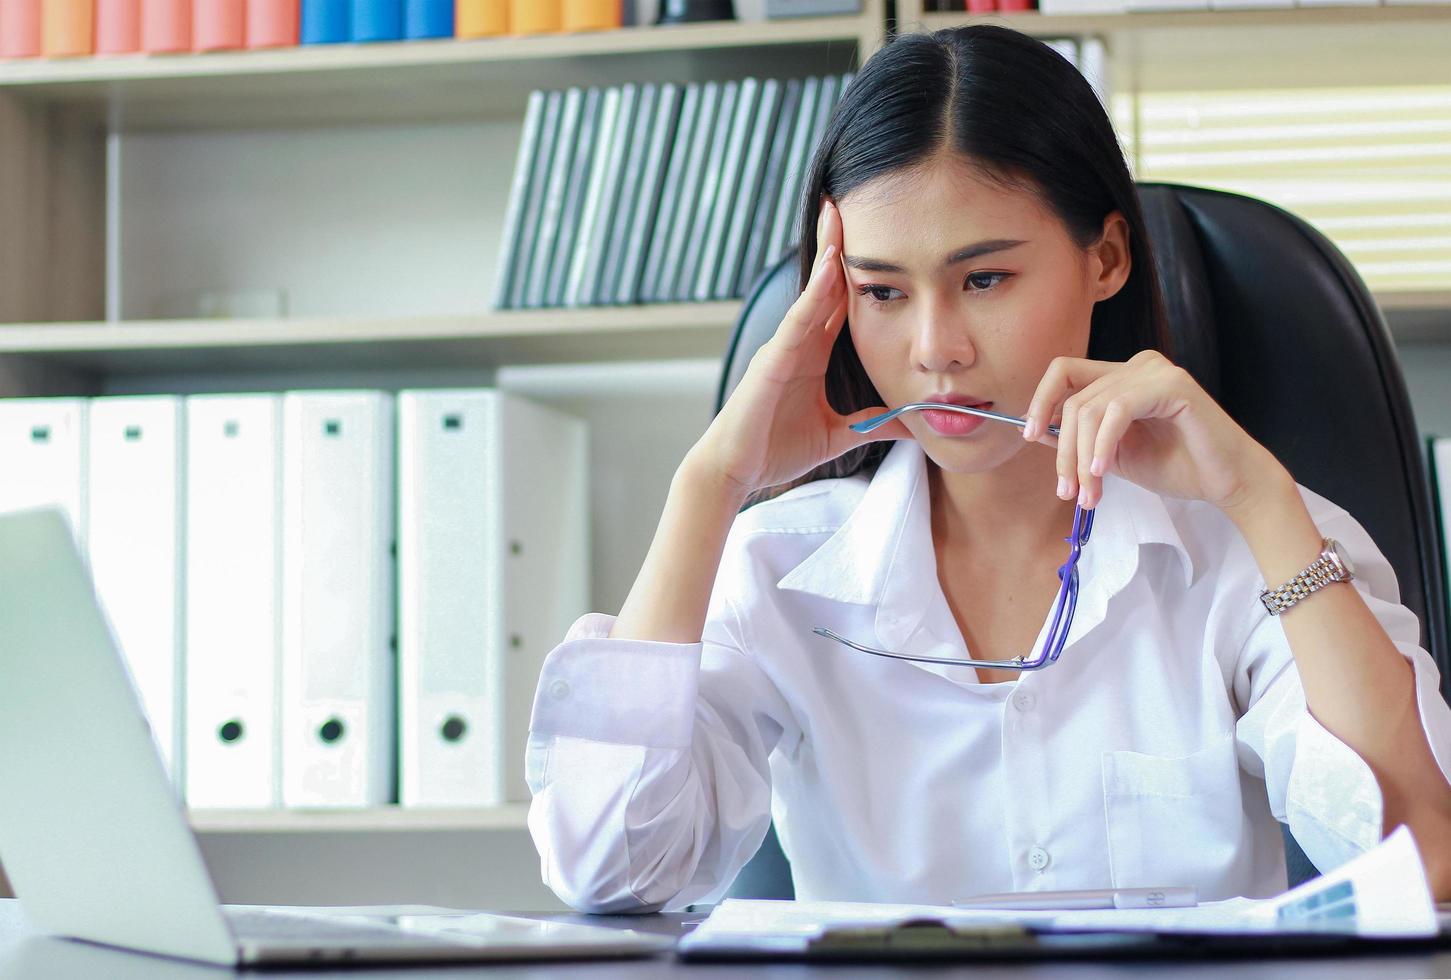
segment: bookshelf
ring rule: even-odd
[[[528,806],[524,803],[507,803],[495,807],[444,809],[422,808],[415,809],[393,806],[354,809],[318,810],[292,809],[265,810],[233,809],[194,809],[187,812],[193,831],[204,835],[270,833],[354,833],[519,830],[525,828]]]

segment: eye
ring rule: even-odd
[[[892,294],[901,292],[893,287],[871,284],[865,284],[857,288],[857,293],[861,296],[868,299],[872,306],[879,309],[885,309],[893,299]]]
[[[980,293],[989,291],[996,287],[998,283],[1012,275],[1007,273],[981,272],[976,272],[968,275],[965,281],[968,287],[967,291]],[[985,285],[981,284],[983,279],[992,279],[991,283]]]

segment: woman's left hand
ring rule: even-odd
[[[1028,408],[1024,438],[1057,448],[1058,497],[1071,500],[1076,493],[1083,508],[1094,508],[1102,497],[1102,474],[1111,471],[1146,488],[1168,496],[1209,501],[1229,513],[1248,506],[1256,490],[1275,485],[1268,477],[1286,473],[1281,463],[1228,416],[1188,372],[1157,351],[1145,349],[1126,362],[1108,362],[1062,356],[1052,360]],[[1061,414],[1060,435],[1047,434],[1046,424]]]

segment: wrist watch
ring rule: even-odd
[[[1260,600],[1271,615],[1278,615],[1305,597],[1331,583],[1349,581],[1354,575],[1354,567],[1347,553],[1339,542],[1326,536],[1322,541],[1322,548],[1319,555],[1313,562],[1283,585],[1276,589],[1267,589],[1261,593]]]

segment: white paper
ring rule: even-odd
[[[1018,924],[1039,930],[1100,930],[1245,934],[1317,931],[1346,931],[1373,937],[1423,937],[1437,934],[1437,916],[1420,857],[1410,831],[1402,825],[1375,848],[1335,869],[1279,896],[1267,899],[1234,898],[1187,908],[1038,911],[1006,910],[964,910],[949,906],[820,901],[724,900],[683,942],[684,946],[708,945],[715,941],[777,943],[816,936],[825,928],[852,925],[883,925],[927,917],[954,926]]]

